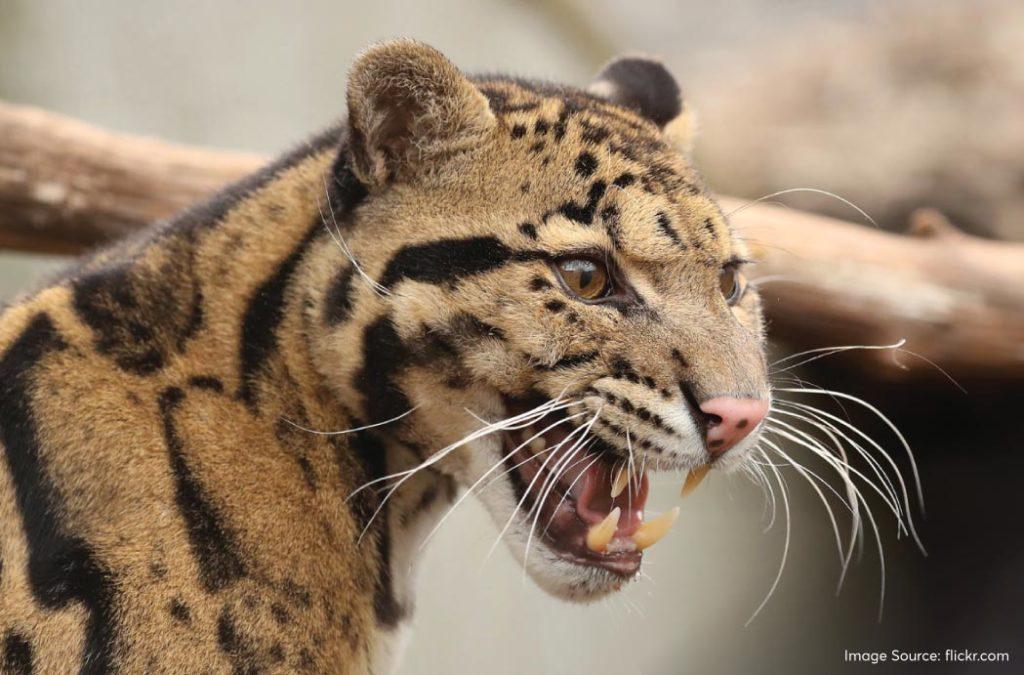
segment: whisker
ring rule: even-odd
[[[374,479],[365,483],[351,493],[347,499],[350,499],[361,491],[375,484],[412,474],[435,463],[455,449],[471,441],[498,431],[518,428],[514,426],[528,419],[534,421],[541,419],[549,413],[558,399],[554,399],[513,417],[487,424],[460,440],[434,453],[418,466]],[[528,426],[533,422],[528,422],[523,426]]]
[[[542,505],[556,484],[559,476],[560,463],[556,462],[541,488],[539,497],[535,501],[532,510],[536,510],[527,539],[524,555],[524,575],[525,573],[525,563],[528,558],[530,545],[542,510]],[[566,457],[559,461],[564,464],[582,449],[581,445],[587,440],[587,435],[601,413],[603,406],[594,415],[584,429],[580,437],[569,450]]]
[[[378,283],[367,274],[359,264],[348,246],[342,234],[341,229],[334,216],[334,208],[331,202],[326,176],[323,176],[323,181],[325,198],[334,228],[329,225],[321,207],[318,201],[317,206],[321,217],[321,221],[328,233],[349,260],[358,274],[378,296],[382,297],[393,295],[391,291]]]
[[[785,525],[785,534],[784,545],[780,565],[777,573],[765,597],[744,625],[746,627],[750,625],[766,605],[774,593],[781,579],[787,559],[790,544],[791,528],[791,519],[789,501],[785,485],[778,470],[773,464],[769,466],[774,475],[777,483],[779,487],[786,516]],[[760,450],[762,456],[764,456],[764,451]]]
[[[920,509],[923,515],[925,509],[920,477],[915,458],[909,444],[894,423],[877,408],[864,400],[846,393],[823,389],[789,388],[784,388],[779,391],[794,393],[824,394],[839,397],[853,402],[863,407],[871,412],[888,427],[899,440],[907,455],[911,468]],[[911,524],[911,532],[923,552],[924,547]],[[910,509],[909,498],[906,498],[905,505],[909,513]]]
[[[586,414],[585,411],[574,415],[560,419],[524,441],[509,453],[503,454],[496,463],[475,481],[456,501],[423,540],[420,546],[421,551],[460,504],[473,493],[476,488],[495,470],[504,465],[506,457],[511,455],[526,446],[536,438],[542,435],[554,427]],[[533,460],[532,456],[515,465],[498,476],[504,475]],[[489,482],[481,491],[491,483]]]
[[[822,420],[817,413],[828,414],[815,408],[792,402],[776,401],[780,404],[786,404],[804,409],[811,417],[795,412],[775,408],[774,412],[801,420],[826,434],[832,441],[835,448],[842,453],[844,462],[848,464],[842,444],[837,436],[849,443],[868,464],[874,474],[885,488],[891,499],[895,502],[900,502],[900,496],[888,475],[883,470],[880,464],[858,443],[826,420]],[[898,475],[898,467],[894,467]]]
[[[537,480],[543,474],[547,464],[557,451],[585,427],[581,426],[575,429],[552,449],[552,454],[547,457],[542,464],[538,472],[533,478],[525,490],[523,495],[516,506],[512,511],[509,517],[501,531],[485,557],[485,562],[492,556],[498,545],[506,532],[514,521],[522,506]],[[594,419],[598,416],[595,414]]]
[[[767,519],[769,510],[769,496],[767,488],[764,484],[762,471],[753,460],[742,465],[741,469],[746,477],[760,489],[762,493],[762,511],[761,518],[762,522]]]
[[[858,498],[863,506],[874,533],[879,553],[881,566],[880,570],[881,576],[879,615],[880,621],[884,605],[885,580],[884,549],[882,545],[880,531],[873,513],[860,490],[855,488]],[[774,429],[770,432],[781,435],[808,448],[835,468],[838,461],[834,456],[811,445],[801,441],[786,433]],[[874,484],[866,480],[864,475],[846,464],[847,469],[852,471],[865,480],[867,485],[875,490],[891,508],[884,495]],[[894,510],[894,515],[899,519],[898,511]]]
[[[859,508],[860,502],[856,499],[857,489],[848,470],[844,468],[849,466],[849,460],[844,446],[826,426],[818,426],[830,439],[841,460],[841,465],[831,465],[843,481],[847,496],[847,502],[851,508],[851,519],[850,548],[847,553],[837,586],[837,594],[841,588],[845,579],[848,565],[854,547],[858,541],[862,541],[863,531]],[[776,398],[775,403],[780,404],[790,403]],[[891,481],[886,481],[888,486],[892,487]]]
[[[559,400],[554,399],[513,417],[484,427],[475,431],[435,453],[413,468],[395,473],[369,481],[350,493],[346,500],[352,499],[358,493],[372,485],[384,481],[401,477],[388,491],[382,499],[362,530],[357,541],[360,542],[372,523],[396,490],[418,472],[440,461],[453,451],[471,442],[505,429],[508,423],[515,424],[527,418],[541,419],[549,412],[548,408]]]
[[[880,488],[863,473],[848,463],[842,463],[833,455],[823,448],[817,440],[812,437],[806,439],[801,437],[801,433],[798,429],[793,433],[777,427],[766,425],[765,431],[776,435],[798,444],[810,450],[815,454],[834,466],[851,472],[861,479],[864,483],[878,494],[899,523],[903,521],[903,515],[900,503],[891,501],[885,491]]]
[[[601,457],[598,455],[593,457],[590,461],[571,483],[556,506],[555,513],[557,513],[558,509],[564,502],[576,484],[582,477]],[[588,459],[588,455],[585,455],[571,465],[570,469],[574,467]],[[555,515],[554,512],[541,535],[545,536]]]
[[[772,444],[769,440],[765,442],[776,451],[776,453],[790,464],[805,481],[810,485],[817,495],[822,503],[825,509],[833,530],[838,556],[841,565],[844,560],[843,551],[844,553],[842,538],[840,534],[837,520],[830,504],[825,495],[814,480],[809,476],[814,472],[804,467],[791,458],[776,445]]]
[[[778,445],[764,438],[766,444],[770,446],[774,451],[785,459],[807,479],[816,490],[819,496],[826,505],[836,538],[839,555],[841,570],[836,589],[837,595],[841,589],[847,573],[858,534],[861,530],[856,526],[859,521],[859,504],[855,485],[853,491],[848,492],[848,500],[843,498],[831,484],[811,469],[801,466],[780,449]],[[833,493],[844,507],[850,512],[854,525],[851,529],[850,541],[844,553],[838,529],[838,524],[822,493],[815,487],[812,477]]]
[[[308,433],[326,436],[342,435],[359,432],[387,425],[397,421],[413,413],[419,406],[415,406],[409,410],[399,415],[383,421],[346,430],[332,431],[326,431],[307,428],[284,417],[280,418],[285,422],[294,427]]]
[[[529,557],[530,547],[542,510],[541,506],[548,497],[560,478],[560,467],[556,465],[551,472],[556,478],[550,481],[546,488],[543,485],[540,492],[540,496],[535,502],[532,510],[534,514],[524,551],[524,563],[523,574],[526,571],[525,564]],[[585,434],[568,452],[562,461],[564,463],[572,460],[575,456],[581,452],[585,453],[592,443],[586,444]],[[585,443],[581,447],[580,443]]]
[[[888,345],[849,345],[820,348],[805,350],[779,359],[772,363],[772,367],[776,366],[794,359],[806,356],[811,357],[775,371],[781,373],[836,354],[857,350],[869,351],[874,350],[897,350],[905,344],[907,339],[903,338],[892,344]]]
[[[730,218],[735,215],[763,201],[769,200],[779,196],[795,193],[805,192],[824,195],[835,199],[852,208],[856,211],[865,219],[878,229],[880,227],[874,219],[862,209],[855,204],[844,198],[834,193],[822,189],[801,187],[802,188],[792,188],[775,192],[761,197],[737,208],[727,214],[726,218]]]
[[[955,386],[964,394],[968,394],[967,390],[948,372],[930,359],[916,352],[906,349],[896,349],[897,352],[906,353],[923,361],[934,368]]]

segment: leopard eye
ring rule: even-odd
[[[611,290],[610,275],[606,266],[602,264],[586,258],[569,258],[557,262],[557,270],[566,287],[574,294],[585,300],[595,300],[607,296]]]
[[[722,269],[719,277],[720,289],[728,304],[733,306],[741,298],[745,290],[746,281],[741,272],[735,266],[729,265]]]

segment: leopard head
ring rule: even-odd
[[[334,170],[334,183],[364,195],[337,223],[337,267],[323,293],[324,329],[316,359],[338,397],[368,425],[419,452],[420,466],[445,472],[485,504],[510,548],[540,586],[561,597],[587,601],[615,590],[638,573],[644,549],[663,535],[674,513],[644,520],[648,470],[729,471],[745,463],[757,442],[770,399],[760,298],[742,277],[748,253],[690,162],[693,123],[675,80],[661,64],[645,57],[613,60],[586,90],[502,77],[468,78],[435,49],[409,40],[379,44],[362,54],[349,74],[347,135]]]

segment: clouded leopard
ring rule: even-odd
[[[414,604],[409,573],[420,545],[459,498],[479,495],[532,579],[555,596],[585,602],[613,592],[638,574],[645,549],[665,534],[676,512],[644,518],[648,471],[688,468],[697,476],[742,465],[757,440],[769,403],[760,302],[741,274],[746,251],[688,159],[693,124],[675,81],[656,60],[624,57],[609,64],[586,90],[497,76],[468,78],[432,47],[396,40],[368,48],[349,72],[346,120],[207,202],[87,258],[54,282],[6,307],[0,321],[0,635],[4,669],[14,672],[387,672]]]

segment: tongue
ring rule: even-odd
[[[603,521],[614,508],[618,507],[621,513],[616,530],[615,536],[631,536],[643,522],[643,514],[649,486],[646,474],[632,475],[626,487],[617,497],[612,497],[614,479],[617,467],[605,461],[595,461],[583,474],[577,484],[576,507],[579,517],[587,524],[594,525]]]

